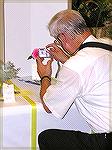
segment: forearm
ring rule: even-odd
[[[43,97],[46,92],[47,88],[51,85],[51,81],[47,78],[43,78],[45,79],[42,79],[41,83],[40,96],[41,102],[44,108],[47,113],[51,113],[51,112],[47,106],[46,106],[44,102]]]

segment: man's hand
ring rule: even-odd
[[[57,61],[62,62],[60,63],[64,63],[68,60],[68,56],[66,56],[64,52],[63,52],[61,48],[60,48],[54,43],[50,43],[52,44],[49,44],[45,47],[50,49],[49,52],[52,58],[53,58]]]
[[[36,59],[37,65],[37,71],[41,79],[44,75],[45,76],[51,77],[52,71],[52,66],[51,66],[53,59],[48,60],[47,64],[45,66],[42,62],[43,60],[44,59],[39,57]]]

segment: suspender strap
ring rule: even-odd
[[[101,48],[107,50],[112,51],[112,46],[108,44],[96,42],[88,42],[83,44],[79,47],[78,51],[79,50],[80,50],[86,47],[90,47]]]

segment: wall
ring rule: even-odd
[[[50,42],[52,42],[54,39],[51,38],[47,29],[47,24],[51,17],[53,15],[59,11],[68,7],[67,0],[63,0],[62,2],[58,1],[57,2],[54,0],[54,2],[48,1],[45,4],[44,1],[38,1],[30,3],[10,3],[6,2],[5,5],[5,60],[7,61],[11,60],[15,65],[16,67],[20,67],[21,69],[20,73],[18,74],[21,76],[28,76],[32,74],[32,65],[34,68],[35,64],[35,60],[31,60],[27,61],[27,57],[31,54],[32,50],[36,47],[43,47]],[[57,67],[56,66],[56,63],[54,63],[53,68]],[[33,71],[33,75],[37,72]]]
[[[21,69],[20,75],[27,75],[31,72],[29,68],[31,68],[31,66],[29,62],[27,62],[27,59],[28,51],[30,51],[31,40],[30,37],[31,39],[30,33],[31,35],[31,31],[30,16],[31,18],[30,11],[30,3],[14,3],[10,2],[12,3],[5,3],[5,59],[6,61],[10,61],[14,62],[14,63],[16,67],[20,67]]]

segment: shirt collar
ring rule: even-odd
[[[92,35],[91,35],[87,38],[86,39],[83,43],[92,42],[93,41],[97,41],[97,39]]]

